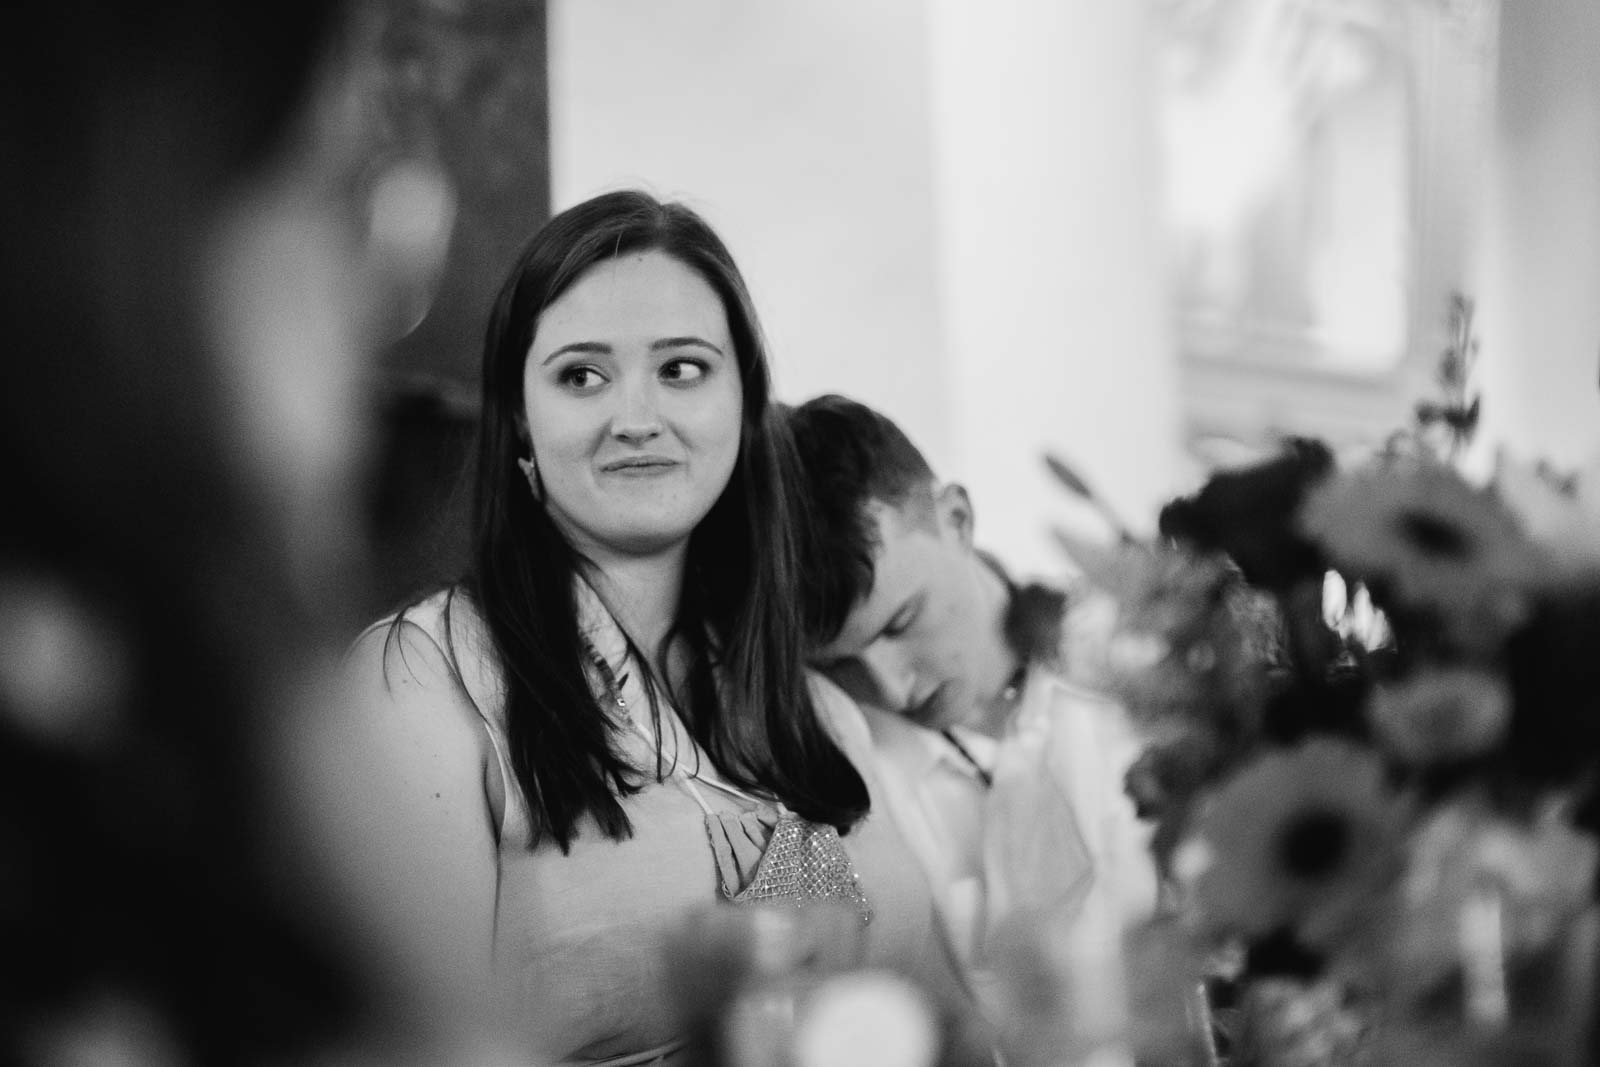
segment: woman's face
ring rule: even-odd
[[[577,549],[591,557],[656,554],[682,544],[719,497],[731,477],[740,446],[743,395],[741,377],[723,303],[701,275],[661,251],[646,251],[603,261],[587,271],[540,315],[523,372],[524,413],[550,516]]]

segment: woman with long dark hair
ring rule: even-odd
[[[566,1063],[666,1063],[683,1044],[663,997],[673,970],[661,943],[690,914],[715,901],[835,902],[864,923],[866,954],[946,991],[951,976],[932,933],[927,887],[886,822],[871,818],[862,746],[836,691],[813,686],[803,667],[789,445],[772,408],[764,342],[744,283],[723,243],[693,211],[636,192],[604,194],[556,216],[525,248],[494,306],[485,350],[471,574],[370,632],[354,650],[364,766],[379,773],[346,786],[368,819],[383,947],[431,975],[460,1002],[506,1006],[543,1052]]]

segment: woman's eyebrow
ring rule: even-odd
[[[569,353],[598,354],[609,355],[613,350],[610,345],[602,342],[588,341],[570,343],[557,348],[547,355],[541,362],[541,367],[559,356]]]
[[[693,336],[664,337],[652,343],[650,347],[653,352],[671,348],[696,346],[705,348],[719,355],[723,355],[722,350],[714,344],[701,338]]]

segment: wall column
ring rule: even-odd
[[[1600,441],[1600,63],[1600,5],[1591,0],[1502,0],[1495,119],[1488,152],[1485,217],[1479,276],[1481,336],[1480,384],[1483,397],[1483,446],[1504,445],[1522,459],[1544,458],[1570,468],[1592,456]]]
[[[1050,514],[1063,509],[1064,494],[1045,476],[1038,457],[1046,447],[1062,453],[1136,526],[1152,528],[1159,504],[1183,485],[1178,380],[1162,233],[1162,189],[1155,105],[1156,39],[1147,4],[1098,0],[933,0],[934,135],[940,230],[940,303],[951,368],[949,382],[955,462],[948,473],[969,485],[978,511],[978,539],[1023,571],[1059,572],[1062,559],[1046,534]]]

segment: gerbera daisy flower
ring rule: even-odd
[[[1303,580],[1318,578],[1325,568],[1320,552],[1294,528],[1293,517],[1308,489],[1327,477],[1335,465],[1332,453],[1321,442],[1290,437],[1275,458],[1250,467],[1218,472],[1194,495],[1172,501],[1163,508],[1158,522],[1161,536],[1179,540],[1203,551],[1220,551],[1234,561],[1251,584],[1281,591]]]
[[[1311,489],[1299,514],[1299,529],[1325,548],[1341,572],[1391,594],[1400,607],[1433,615],[1457,644],[1473,650],[1496,646],[1527,614],[1527,592],[1540,570],[1540,555],[1510,514],[1493,495],[1472,487],[1450,468],[1424,459],[1408,463],[1395,462],[1332,478]]]
[[[1509,685],[1501,674],[1474,668],[1448,667],[1427,670],[1396,683],[1374,687],[1367,705],[1367,718],[1380,745],[1404,762],[1423,766],[1454,763],[1488,752],[1506,737],[1511,721],[1512,699]]]
[[[1374,752],[1337,739],[1317,738],[1292,749],[1262,757],[1230,779],[1204,804],[1177,862],[1179,876],[1188,882],[1191,917],[1203,930],[1253,940],[1285,930],[1312,949],[1331,949],[1400,873],[1405,835],[1410,806],[1388,788],[1382,763]]]

